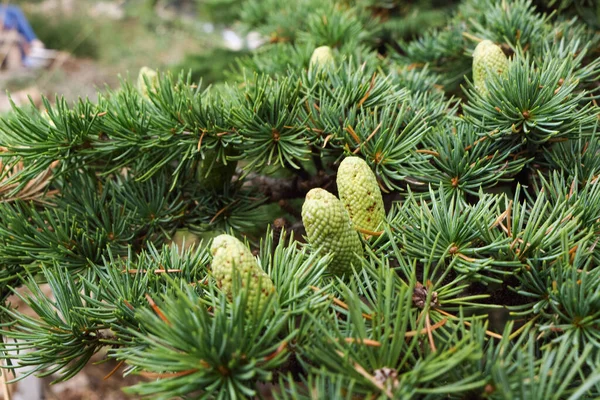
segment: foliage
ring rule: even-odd
[[[135,396],[158,398],[252,398],[271,392],[277,398],[384,398],[591,399],[600,397],[600,245],[600,176],[597,90],[600,73],[600,36],[590,21],[582,22],[566,12],[566,2],[534,2],[527,0],[467,0],[455,5],[451,17],[418,28],[415,39],[400,26],[417,11],[429,15],[445,2],[376,0],[336,1],[238,1],[239,9],[227,9],[231,1],[208,3],[270,39],[259,50],[240,55],[225,81],[208,86],[185,73],[159,73],[157,81],[141,78],[142,92],[125,79],[119,88],[101,92],[97,101],[45,101],[43,111],[17,109],[0,120],[0,294],[3,299],[1,330],[5,368],[33,367],[28,374],[57,374],[57,381],[72,378],[100,349],[108,349],[105,358],[123,363],[123,372],[147,378],[126,391]],[[381,189],[387,213],[379,231],[349,231],[363,250],[336,269],[338,247],[306,242],[300,212],[307,193],[318,186],[336,197],[335,176],[342,159],[359,156],[376,177],[368,191]],[[220,286],[212,268],[211,238],[225,232],[246,242],[245,256],[269,276],[276,292],[260,312],[248,303],[250,282],[233,275],[233,284]],[[496,41],[509,60],[507,72],[486,77],[487,94],[472,84],[472,52],[480,40]],[[312,51],[319,46],[331,46],[334,62],[309,67]],[[20,297],[37,314],[31,317],[6,300],[22,286],[28,291]],[[333,228],[338,213],[314,229]],[[187,242],[181,248],[171,241],[178,236]]]

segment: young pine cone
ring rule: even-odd
[[[486,81],[489,79],[490,74],[496,74],[501,75],[505,73],[508,68],[508,59],[500,47],[489,40],[484,40],[477,45],[473,54],[473,82],[476,90],[483,96],[487,96],[489,92]]]
[[[336,65],[335,64],[334,58],[332,50],[329,46],[321,46],[314,50],[310,60],[309,69],[312,70],[316,68],[321,68],[328,67]]]
[[[347,157],[341,163],[337,175],[337,185],[340,199],[348,212],[351,220],[355,229],[360,229],[374,232],[380,230],[385,217],[385,211],[381,191],[374,173],[364,160],[359,157]]]
[[[362,245],[358,234],[353,227],[348,213],[339,199],[324,189],[316,188],[308,192],[302,208],[302,218],[309,242],[313,248],[318,249],[325,253],[333,253],[333,259],[329,267],[332,273],[338,275],[348,274],[352,272],[351,264],[357,265],[356,256],[362,256],[363,252]]]
[[[155,92],[158,85],[158,73],[154,70],[148,67],[144,66],[140,69],[137,81],[137,88],[140,93],[145,99],[149,99],[149,90]],[[146,80],[147,80],[150,86],[149,88],[146,84]]]
[[[212,149],[206,151],[203,159],[199,160],[195,173],[196,182],[198,182],[205,190],[222,190],[225,183],[230,182],[235,172],[237,164],[237,161],[228,161],[226,165],[219,160],[217,151]],[[227,156],[231,154],[231,151],[226,151]]]
[[[255,258],[247,247],[241,241],[234,237],[226,234],[223,234],[216,237],[213,241],[211,247],[211,254],[213,255],[212,266],[212,273],[222,291],[231,297],[235,288],[233,278],[238,275],[241,290],[248,290],[247,309],[249,312],[253,312],[258,302],[258,311],[263,309],[269,297],[275,293],[275,288],[273,283],[269,276],[260,268]],[[249,277],[249,286],[245,286],[248,282]]]

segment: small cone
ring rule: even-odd
[[[501,75],[505,73],[508,68],[508,59],[500,47],[488,40],[484,40],[477,45],[473,54],[473,82],[476,90],[483,96],[487,96],[489,92],[486,82],[489,78],[490,74],[496,74]]]
[[[373,232],[377,231],[381,229],[381,225],[385,217],[385,211],[381,191],[374,173],[365,161],[359,157],[347,157],[341,163],[337,175],[337,184],[340,199],[348,212],[353,224],[356,229],[361,229]]]
[[[248,290],[248,311],[253,312],[258,302],[258,310],[262,310],[270,297],[276,291],[273,283],[269,276],[260,268],[255,258],[247,247],[241,241],[234,237],[226,234],[223,234],[216,237],[213,241],[211,247],[211,254],[213,255],[212,266],[212,273],[222,291],[232,297],[235,286],[233,280],[236,275],[241,279],[241,284],[244,290]],[[250,286],[246,287],[248,277],[250,277]]]
[[[158,85],[158,73],[154,70],[145,66],[141,68],[138,76],[137,85],[138,90],[143,97],[147,99],[149,98],[149,90],[155,92]],[[150,87],[147,86],[144,77],[149,81]]]
[[[329,46],[322,46],[315,49],[311,57],[309,67],[309,71],[317,68],[331,67],[335,65],[334,57],[332,50]]]
[[[363,251],[359,235],[353,227],[348,213],[339,199],[324,189],[316,188],[309,191],[302,208],[302,217],[309,242],[315,249],[319,249],[325,253],[333,253],[333,259],[329,267],[331,272],[337,275],[349,274],[353,271],[351,265],[357,255],[362,257]]]

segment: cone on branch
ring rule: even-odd
[[[310,189],[307,194],[302,209],[302,218],[307,235],[308,241],[315,250],[319,250],[324,254],[333,254],[332,260],[329,269],[332,274],[339,275],[350,275],[352,271],[352,265],[359,266],[358,259],[363,253],[362,244],[358,234],[353,226],[348,213],[341,201],[332,194],[321,188]]]
[[[146,66],[143,66],[140,70],[138,75],[137,82],[137,88],[143,98],[148,99],[149,97],[149,92],[155,92],[157,88],[158,84],[158,72]]]
[[[482,40],[476,47],[473,53],[473,82],[476,89],[484,97],[488,95],[489,91],[486,83],[491,74],[502,75],[507,71],[509,62],[501,47],[489,40]]]
[[[311,56],[309,66],[309,70],[315,70],[332,67],[335,65],[335,61],[332,49],[328,46],[320,46],[315,49]]]
[[[216,71],[228,80],[206,86],[186,72],[159,74],[143,68],[137,80],[98,94],[98,100],[44,100],[45,113],[16,108],[0,118],[0,297],[4,299],[0,349],[9,368],[62,381],[73,378],[99,354],[120,363],[112,374],[139,374],[146,378],[125,390],[135,398],[256,398],[271,392],[281,399],[387,398],[586,399],[600,399],[600,304],[597,297],[600,278],[600,130],[598,98],[600,38],[593,1],[493,0],[412,1],[407,8],[394,1],[303,1],[212,0],[211,10],[227,9],[228,23],[271,38],[257,50],[244,50],[227,71]],[[26,312],[7,300],[14,293],[30,309]],[[223,54],[206,49],[205,61]],[[185,240],[186,249],[171,244]],[[511,48],[510,61],[502,50]]]
[[[365,161],[359,157],[346,157],[341,163],[338,169],[337,176],[337,185],[340,199],[348,212],[353,224],[354,228],[372,232],[376,232],[380,230],[385,217],[385,211],[381,191],[375,175]]]
[[[265,305],[271,296],[275,294],[275,289],[272,281],[269,277],[260,267],[251,251],[238,239],[229,235],[223,234],[213,239],[210,250],[213,257],[211,266],[213,275],[216,280],[218,285],[224,293],[231,297],[235,290],[246,290],[248,293],[247,301],[249,305],[247,309],[250,311],[258,310],[259,312],[264,309]]]

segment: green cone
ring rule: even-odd
[[[247,247],[238,239],[229,235],[223,234],[216,237],[213,241],[211,247],[211,254],[213,255],[212,266],[212,273],[222,291],[229,296],[233,296],[233,291],[236,287],[233,282],[234,276],[234,270],[241,280],[240,284],[246,290],[248,290],[248,310],[253,311],[258,301],[258,309],[262,310],[268,300],[269,296],[275,293],[275,288],[271,279],[259,266],[255,258]],[[247,280],[250,275],[250,286],[246,287]]]
[[[137,85],[138,90],[143,97],[147,99],[149,98],[149,89],[155,91],[158,84],[158,73],[154,70],[145,66],[141,68],[138,76]],[[144,78],[145,76],[150,84],[150,87],[147,86]]]
[[[473,82],[476,90],[483,96],[487,96],[489,92],[486,83],[490,74],[497,74],[501,75],[505,73],[508,68],[508,59],[500,47],[489,40],[484,40],[477,45],[473,54]]]
[[[302,217],[309,243],[315,248],[327,253],[333,253],[333,259],[330,265],[330,271],[337,275],[350,274],[352,270],[351,265],[357,255],[362,257],[363,251],[359,235],[353,227],[349,216],[341,201],[332,194],[323,189],[316,188],[309,191],[302,208]]]
[[[385,211],[381,191],[374,173],[365,161],[359,157],[347,157],[341,163],[337,175],[337,184],[340,199],[348,212],[353,225],[357,229],[361,229],[374,232],[381,229],[381,225],[385,217]]]
[[[199,161],[195,172],[196,181],[200,183],[204,189],[211,190],[222,189],[225,182],[230,182],[237,166],[237,161],[233,161],[229,160],[226,165],[222,163],[217,158],[217,151],[213,150],[206,150],[205,158]]]
[[[332,50],[329,46],[322,46],[315,49],[311,57],[309,66],[309,70],[312,70],[316,68],[320,68],[330,66],[334,66],[335,64],[334,58]]]

